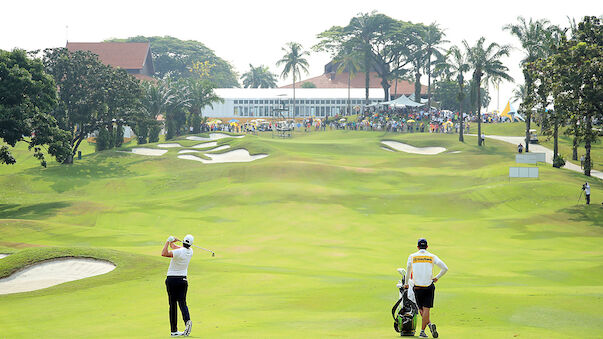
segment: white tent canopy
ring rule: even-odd
[[[426,105],[422,103],[418,103],[411,100],[407,97],[403,95],[398,98],[397,99],[380,103],[383,105],[389,105],[395,107],[420,107]]]

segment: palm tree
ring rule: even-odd
[[[521,100],[525,97],[526,93],[526,91],[525,84],[521,84],[517,86],[513,91],[511,99],[512,102],[516,102]]]
[[[549,21],[544,19],[534,21],[531,17],[528,21],[519,15],[517,24],[512,24],[506,25],[502,28],[518,38],[526,54],[524,58],[521,62],[521,66],[535,61],[540,58],[548,55],[551,49],[548,37],[552,34],[552,28]],[[526,100],[528,95],[532,95],[533,89],[533,79],[524,67],[525,91],[526,96],[523,97],[522,110],[525,116],[526,128],[525,136],[526,146],[525,151],[529,152],[529,143],[530,137],[529,133],[531,121],[531,117],[533,102],[532,100]]]
[[[255,67],[251,64],[249,64],[250,70],[242,75],[241,78],[243,80],[243,84],[244,88],[273,88],[277,87],[276,80],[276,75],[270,72],[268,66],[260,65],[259,67]]]
[[[440,45],[449,42],[444,39],[445,33],[439,28],[437,23],[435,22],[425,28],[423,32],[423,38],[427,64],[425,69],[427,73],[428,77],[428,111],[431,107],[431,61],[432,55],[439,59],[442,57],[442,53]]]
[[[487,81],[493,77],[497,77],[501,79],[512,81],[513,79],[508,73],[508,68],[501,63],[500,58],[509,55],[510,46],[506,45],[499,45],[496,43],[491,43],[485,48],[485,37],[481,37],[477,42],[475,46],[471,47],[464,39],[463,43],[467,52],[467,59],[471,69],[473,69],[473,86],[475,87],[476,95],[477,114],[478,122],[478,146],[482,146],[481,133],[481,91],[482,79]]]
[[[358,61],[359,55],[355,53],[354,49],[345,49],[340,52],[339,56],[335,58],[334,62],[338,64],[337,73],[348,72],[348,94],[347,107],[348,105],[347,114],[351,114],[351,95],[350,91],[351,85],[351,79],[354,74],[358,71],[360,67]]]
[[[281,50],[286,53],[281,59],[277,61],[276,65],[279,66],[283,65],[283,70],[281,74],[282,79],[288,77],[286,76],[292,75],[293,81],[293,114],[295,117],[296,111],[295,86],[296,78],[301,78],[300,70],[303,70],[307,75],[308,71],[309,63],[304,57],[310,54],[309,52],[303,51],[303,47],[299,43],[293,42],[289,42]]]
[[[215,86],[207,80],[201,80],[188,77],[187,82],[189,105],[189,110],[191,114],[191,122],[193,129],[193,133],[200,133],[201,117],[202,109],[207,106],[213,108],[213,103],[219,102],[223,102],[223,99],[216,95],[213,90]]]
[[[370,74],[373,64],[371,48],[371,43],[373,40],[378,26],[377,13],[375,10],[370,13],[359,13],[356,17],[352,18],[349,24],[344,28],[344,32],[353,37],[352,42],[357,50],[362,50],[364,59],[363,66],[365,74],[365,105],[368,105],[369,101]]]
[[[147,143],[147,137],[149,137],[151,142],[154,142],[156,138],[153,131],[157,124],[156,119],[161,114],[165,114],[169,106],[175,97],[172,90],[165,81],[160,81],[156,83],[146,81],[142,82],[143,94],[141,101],[141,105],[143,112],[142,119],[137,121],[136,132],[139,145]],[[151,127],[151,131],[149,133],[149,127]]]
[[[459,116],[460,120],[459,137],[459,141],[464,142],[463,130],[464,128],[463,109],[462,104],[465,97],[464,90],[464,86],[465,82],[464,77],[464,73],[469,71],[470,67],[467,59],[467,55],[462,52],[458,47],[454,46],[448,52],[450,60],[447,64],[450,75],[452,77],[456,76],[457,81],[459,86],[459,92],[457,96],[459,103]]]

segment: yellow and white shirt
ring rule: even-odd
[[[412,271],[412,276],[415,286],[427,287],[431,285],[433,281],[433,268],[434,264],[441,268],[440,272],[435,278],[440,279],[448,270],[446,264],[435,255],[430,253],[426,249],[422,249],[417,252],[410,255],[407,262],[407,273],[405,282],[407,285]]]

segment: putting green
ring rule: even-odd
[[[32,292],[0,296],[0,332],[2,337],[164,338],[170,334],[164,276],[169,260],[159,257],[163,242],[171,234],[182,237],[187,233],[195,235],[196,244],[216,251],[216,258],[198,249],[189,268],[189,307],[194,323],[192,337],[221,338],[395,338],[390,310],[397,297],[398,267],[404,267],[408,254],[416,250],[416,238],[427,237],[431,250],[446,262],[451,271],[438,282],[432,320],[437,323],[441,338],[528,338],[603,337],[603,246],[602,181],[591,178],[593,206],[576,205],[584,175],[540,165],[540,179],[507,179],[508,167],[514,165],[515,145],[493,141],[479,149],[471,136],[463,145],[455,135],[405,134],[374,132],[329,131],[295,135],[292,139],[273,139],[270,134],[235,139],[220,139],[217,144],[248,149],[251,154],[267,153],[269,157],[248,163],[205,164],[177,159],[179,148],[168,148],[163,156],[151,157],[112,151],[89,153],[70,167],[52,164],[44,170],[21,144],[15,153],[19,164],[0,167],[0,253],[15,253],[0,261],[0,277],[28,263],[59,256],[90,256],[113,261],[118,267],[109,273]],[[436,156],[383,151],[381,140],[395,140],[417,147],[445,147],[447,151]],[[200,142],[183,138],[175,141],[188,148]]]

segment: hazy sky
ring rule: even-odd
[[[316,35],[334,25],[346,25],[352,17],[361,12],[377,11],[397,19],[428,24],[435,21],[443,27],[451,44],[460,44],[464,38],[472,45],[481,36],[486,36],[487,40],[518,47],[505,62],[518,84],[524,81],[518,64],[523,56],[518,41],[502,28],[505,24],[516,22],[517,16],[546,18],[555,24],[567,26],[567,15],[578,20],[585,15],[603,15],[603,2],[594,0],[554,1],[507,0],[503,1],[401,1],[358,1],[354,0],[340,1],[315,0],[297,1],[227,1],[153,1],[108,0],[104,1],[23,1],[3,1],[0,25],[0,49],[10,50],[16,47],[31,50],[65,45],[67,25],[69,42],[96,42],[111,38],[123,38],[139,35],[169,35],[182,39],[199,40],[214,51],[218,56],[230,62],[239,74],[247,71],[250,63],[256,66],[262,64],[269,66],[272,71],[281,74],[274,64],[283,54],[280,48],[290,41],[296,41],[308,48],[317,42]],[[309,78],[323,74],[323,65],[329,61],[329,54],[311,52]],[[500,110],[504,106],[517,84],[503,83],[500,89]],[[492,102],[489,109],[496,109],[497,100],[495,90],[491,89]]]

